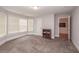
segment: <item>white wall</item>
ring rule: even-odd
[[[71,31],[72,35],[71,37],[72,41],[79,51],[79,7],[77,7],[72,14],[72,28],[71,29],[72,33]]]
[[[55,15],[55,25],[54,30],[55,28],[55,34],[54,32],[55,36],[55,37],[59,37],[59,21],[58,17],[60,16]]]
[[[40,18],[36,18],[36,25],[35,25],[36,27],[35,31],[36,29],[36,35],[38,35],[42,36],[42,19]]]
[[[41,35],[42,37],[42,29],[51,29],[52,33],[52,38],[54,38],[54,15],[52,14],[53,15],[48,15],[36,18],[37,22],[36,26],[37,24],[36,29],[36,31],[37,35]]]

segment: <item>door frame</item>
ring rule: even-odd
[[[68,19],[68,31],[69,29],[68,34],[68,41],[72,40],[71,39],[71,21],[70,16],[64,15],[66,16],[59,16],[58,19],[58,24],[60,19],[60,18],[65,17],[69,18]],[[60,36],[60,32],[59,32],[59,36]],[[60,29],[58,29],[59,31],[60,31]],[[59,26],[58,25],[58,27],[59,27]]]

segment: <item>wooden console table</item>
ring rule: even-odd
[[[42,32],[43,37],[46,38],[51,39],[51,29],[43,29]]]

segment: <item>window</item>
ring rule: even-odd
[[[23,32],[27,31],[28,32],[32,32],[33,30],[33,19],[28,19],[28,20],[24,18],[11,14],[6,15],[5,13],[0,13],[0,36],[2,36],[6,35],[10,33]],[[7,18],[7,16],[8,16],[8,17]]]
[[[33,30],[33,19],[28,19],[28,32],[32,32]]]
[[[27,31],[27,19],[20,19],[19,22],[20,27],[19,25],[20,29],[19,27],[20,31],[20,32]]]
[[[8,33],[14,33],[19,32],[19,18],[18,17],[13,15],[9,15],[8,18]]]
[[[11,33],[22,32],[26,31],[31,32],[33,31],[33,19],[30,19],[26,20],[28,19],[18,17],[13,15],[9,15],[8,18],[8,33]]]
[[[0,36],[2,36],[6,35],[6,15],[5,15],[2,13],[0,13]]]
[[[20,19],[19,23],[20,25],[20,30],[21,32],[25,31],[32,32],[33,30],[33,19],[27,19],[29,20],[25,19]]]

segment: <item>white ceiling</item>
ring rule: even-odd
[[[53,13],[64,13],[72,11],[74,8],[73,6],[39,6],[39,9],[37,10],[32,9],[31,6],[5,6],[2,8],[4,8],[9,11],[17,13],[22,15],[29,16],[39,16]]]

